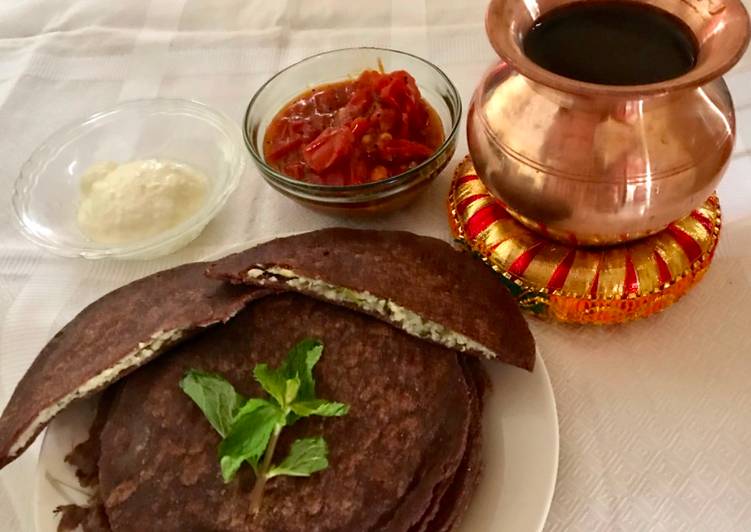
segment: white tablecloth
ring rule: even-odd
[[[10,199],[13,180],[26,157],[46,136],[65,123],[126,99],[160,96],[198,99],[223,111],[240,123],[248,100],[261,83],[281,67],[318,51],[354,45],[378,45],[408,50],[432,60],[449,74],[467,103],[479,75],[495,59],[482,30],[485,1],[395,0],[388,2],[248,0],[32,1],[4,1],[0,7],[0,161],[4,169],[0,174],[0,406],[5,405],[11,391],[45,340],[87,303],[116,286],[159,269],[198,258],[240,241],[339,224],[342,220],[306,211],[267,187],[253,167],[248,169],[238,192],[198,240],[173,256],[150,262],[94,262],[61,259],[41,252],[23,239],[13,227]],[[751,175],[751,56],[727,76],[738,110],[740,139],[730,168],[719,190],[725,221],[717,259],[703,282],[673,309],[647,320],[613,328],[572,327],[533,322],[533,328],[553,381],[560,415],[561,451],[558,486],[547,523],[547,530],[615,531],[620,530],[751,530]],[[0,531],[32,530],[33,480],[38,444],[0,474]],[[446,172],[412,208],[369,225],[409,230],[449,238],[443,207],[450,171]],[[463,138],[456,159],[467,150]]]

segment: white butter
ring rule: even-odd
[[[348,288],[335,286],[320,280],[303,277],[288,269],[277,267],[262,268],[258,266],[246,272],[249,279],[269,279],[271,275],[281,277],[286,284],[303,292],[313,293],[324,299],[335,302],[353,304],[366,312],[378,315],[393,323],[409,334],[420,338],[429,339],[450,348],[463,352],[470,351],[479,352],[491,360],[497,356],[491,349],[468,337],[433,321],[425,319],[418,314],[390,300],[380,298],[366,291],[356,291]]]
[[[143,240],[168,230],[184,221],[200,209],[206,201],[209,185],[207,177],[195,169],[185,164],[164,160],[148,159],[133,161],[119,165],[113,162],[104,162],[93,165],[81,176],[81,198],[77,215],[77,221],[82,231],[94,241],[110,244],[116,244]]]

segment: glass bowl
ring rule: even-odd
[[[12,201],[16,219],[23,234],[34,243],[58,255],[91,259],[108,258],[144,259],[163,255],[174,251],[195,239],[221,208],[238,185],[246,160],[239,129],[228,117],[198,102],[174,99],[150,99],[123,103],[58,130],[37,148],[23,166],[15,184]],[[80,192],[80,177],[92,164],[103,161],[123,162],[150,158],[166,159],[191,165],[209,178],[209,189],[204,205],[187,219],[171,229],[143,240],[121,244],[103,244],[91,240],[79,229],[76,218]]]
[[[254,161],[268,183],[278,191],[308,206],[327,211],[345,214],[365,214],[397,209],[407,204],[437,176],[451,159],[455,150],[457,133],[462,110],[460,97],[454,85],[439,68],[425,60],[407,53],[388,49],[363,47],[334,50],[309,57],[280,71],[259,89],[249,103],[244,122],[243,132],[246,145]],[[334,186],[307,183],[281,174],[265,162],[262,148],[266,129],[273,118],[286,104],[305,91],[316,86],[356,77],[365,69],[377,69],[380,61],[385,71],[406,70],[414,77],[424,99],[435,109],[443,124],[445,140],[432,156],[409,171],[378,181],[358,185]]]

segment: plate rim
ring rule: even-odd
[[[547,502],[538,527],[538,532],[543,532],[546,523],[548,518],[557,486],[558,473],[560,462],[560,426],[557,403],[554,389],[547,366],[539,350],[539,346],[536,346],[536,367],[543,370],[546,392],[549,398],[552,409],[554,432],[554,465],[546,498]]]

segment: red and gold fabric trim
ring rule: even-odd
[[[610,324],[645,317],[668,307],[688,291],[703,275],[711,262],[718,242],[721,225],[721,213],[718,198],[713,195],[689,215],[672,223],[662,232],[624,245],[598,248],[573,246],[550,240],[517,222],[489,192],[476,174],[468,156],[458,167],[452,182],[448,200],[449,222],[455,238],[477,254],[501,275],[523,308],[540,316],[575,323]]]

